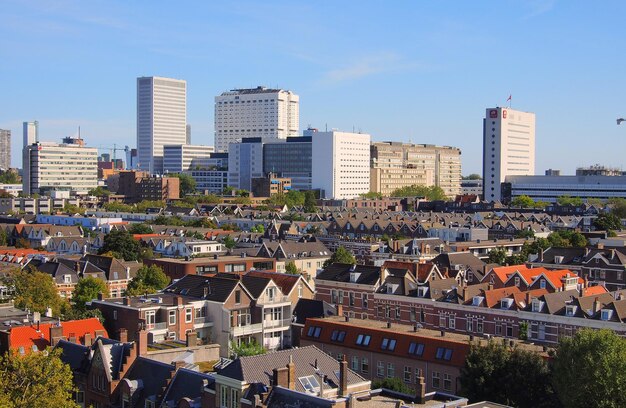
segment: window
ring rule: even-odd
[[[200,307],[195,309],[195,320],[206,317],[206,310],[204,307]]]
[[[466,320],[466,331],[468,332],[472,332],[473,330],[473,322],[472,318],[469,318],[469,316]]]
[[[228,389],[226,386],[222,385],[221,387],[220,385],[220,405],[221,407],[226,408],[228,403]]]
[[[300,283],[298,286],[298,298],[302,298],[303,294],[303,287]]]
[[[384,350],[392,351],[395,349],[396,341],[397,340],[393,339],[383,338],[382,344],[381,345],[381,349]]]
[[[334,330],[331,335],[331,339],[332,341],[343,342],[345,338],[346,332],[344,331]]]
[[[304,377],[300,377],[299,380],[300,382],[307,392],[311,393],[316,394],[320,391],[320,385],[318,381],[315,377],[316,376],[306,376]]]
[[[607,309],[602,309],[601,312],[601,320],[606,321],[610,320],[612,316],[613,312],[613,310]]]
[[[80,404],[83,404],[84,402],[84,392],[82,391],[77,391],[75,401]]]
[[[443,328],[447,327],[446,326],[446,315],[444,313],[440,313],[439,318],[439,326]]]
[[[423,354],[424,348],[424,344],[420,343],[411,342],[409,348],[409,354],[420,356]]]
[[[440,376],[439,372],[434,372],[433,370],[432,375],[432,388],[436,389],[440,388]]]
[[[546,328],[545,324],[539,324],[538,329],[538,334],[537,338],[540,340],[545,340],[545,332]]]
[[[362,306],[365,310],[368,306],[368,295],[364,293],[362,296]]]
[[[451,329],[455,329],[455,316],[451,314],[449,315],[448,316],[448,327]]]
[[[357,337],[356,344],[362,346],[368,346],[370,342],[372,336],[368,335],[359,334]]]
[[[420,381],[418,380],[423,377],[423,374],[421,368],[415,368],[415,382],[416,384]]]
[[[514,282],[514,283],[516,287],[520,287],[521,281],[519,277],[515,277]]]
[[[359,367],[359,357],[357,356],[353,356],[352,358],[351,365],[351,369],[354,371],[358,371]]]
[[[442,347],[438,347],[436,353],[436,359],[450,361],[451,359],[452,353],[452,349],[450,349]]]
[[[171,325],[175,325],[176,323],[176,310],[170,310],[168,313],[168,324]]]
[[[416,320],[416,309],[415,307],[411,307],[410,312],[409,319],[411,322],[415,322]]]
[[[506,336],[509,337],[513,337],[513,326],[509,325],[507,326],[506,327]]]
[[[240,304],[241,302],[241,290],[236,290],[235,293],[235,304]]]
[[[404,382],[409,383],[413,382],[412,381],[412,371],[411,367],[407,366],[404,366],[404,372],[403,379],[404,377]]]
[[[232,390],[231,388],[231,408],[235,408],[238,407],[239,399],[239,390],[233,388]]]
[[[395,377],[395,371],[394,364],[392,363],[388,363],[387,366],[387,378],[391,378]]]
[[[546,288],[546,281],[545,279],[541,279],[540,282],[540,288]]]
[[[385,362],[379,361],[377,363],[377,376],[380,377],[384,377],[385,368],[384,363]]]
[[[338,299],[337,295],[337,291],[333,289],[332,291],[331,289],[331,302],[332,304],[336,304]]]
[[[117,320],[117,314],[118,316],[117,310],[114,310],[113,313],[113,319],[116,320]]]
[[[340,290],[338,292],[338,302],[339,304],[343,304],[344,291]]]
[[[271,287],[266,289],[266,295],[269,300],[269,301],[273,301],[275,296],[275,288]]]
[[[321,333],[321,327],[315,326],[310,326],[308,332],[307,331],[307,336],[310,337],[319,338]]]
[[[355,296],[354,292],[349,292],[349,304],[350,306],[354,306],[355,300]]]
[[[443,384],[444,390],[450,391],[452,388],[452,379],[450,375],[444,373],[443,378]]]
[[[155,402],[150,400],[145,400],[145,403],[144,408],[155,408]]]
[[[364,357],[361,361],[361,372],[365,374],[368,374],[369,372],[369,364],[368,359]]]
[[[496,336],[500,336],[502,332],[502,326],[500,324],[496,323],[495,326],[495,334]]]

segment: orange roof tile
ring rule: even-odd
[[[593,296],[602,294],[607,292],[606,288],[603,286],[599,285],[597,286],[592,286],[584,289],[582,295],[583,297],[588,296]]]
[[[39,325],[39,332],[36,325],[14,327],[10,329],[10,337],[9,342],[11,349],[17,350],[23,346],[25,354],[32,351],[32,346],[36,345],[38,350],[43,350],[50,345],[50,327],[54,324],[48,323],[43,323]],[[96,331],[100,331],[104,332],[104,336],[108,337],[107,332],[97,318],[88,318],[90,319],[75,320],[71,321],[61,322],[63,335],[67,340],[71,337],[75,337],[79,343],[84,344],[84,340],[85,334],[89,333],[94,340],[96,336]]]
[[[484,292],[486,306],[489,308],[496,306],[500,301],[502,299],[521,292],[518,288],[514,286],[512,287],[506,287],[498,289],[488,290]]]

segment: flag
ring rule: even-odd
[[[509,102],[507,101],[511,101],[512,97],[512,95],[510,94],[506,101]]]

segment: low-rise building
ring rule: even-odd
[[[158,266],[172,279],[179,279],[187,275],[200,275],[220,273],[245,272],[252,270],[257,270],[276,271],[276,262],[273,258],[263,257],[249,257],[244,254],[241,256],[221,256],[204,258],[182,259],[159,258],[155,259],[148,259],[143,262],[147,265],[154,265]]]

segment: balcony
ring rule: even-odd
[[[282,328],[286,329],[290,327],[292,320],[290,319],[278,319],[276,320],[264,320],[263,325],[264,329]]]
[[[146,329],[149,331],[153,331],[166,330],[168,326],[167,323],[168,322],[158,322],[160,323],[156,323],[146,324]]]
[[[257,323],[255,324],[251,324],[243,326],[239,326],[231,327],[233,337],[237,337],[242,336],[249,335],[262,332],[263,328],[263,324],[261,323]]]
[[[263,306],[273,306],[288,303],[286,304],[291,304],[291,299],[287,296],[275,296],[271,298],[264,297],[258,300],[256,304]]]

